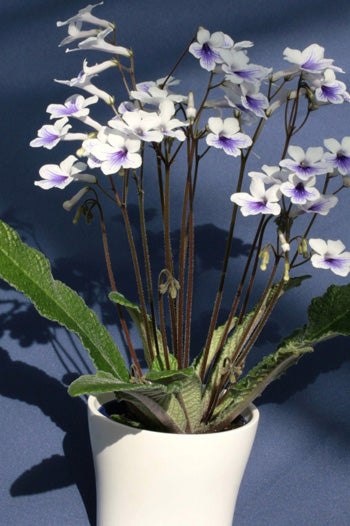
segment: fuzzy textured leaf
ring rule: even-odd
[[[88,352],[97,370],[109,372],[121,380],[128,381],[129,375],[126,365],[119,351],[105,327],[99,322],[95,313],[89,308],[78,294],[63,283],[53,278],[49,262],[45,256],[40,252],[22,242],[18,235],[9,225],[0,220],[0,276],[12,286],[29,298],[41,315],[51,320],[56,321],[77,335]]]

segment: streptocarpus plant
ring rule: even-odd
[[[283,340],[276,350],[248,372],[245,367],[246,359],[281,296],[310,276],[295,274],[297,268],[307,264],[345,276],[350,272],[350,255],[340,240],[309,238],[315,220],[327,215],[337,203],[340,191],[350,185],[350,137],[325,139],[324,145],[302,149],[294,137],[321,106],[350,102],[345,84],[335,76],[343,71],[324,56],[324,48],[314,43],[302,51],[286,48],[283,58],[291,64],[287,70],[277,71],[249,62],[248,49],[253,45],[250,41],[236,42],[222,32],[212,33],[201,27],[171,71],[157,81],[137,82],[132,51],[117,44],[115,24],[91,15],[94,6],[90,5],[57,26],[68,26],[68,35],[60,45],[79,41],[75,49],[100,51],[111,57],[91,67],[85,59],[82,70],[74,79],[56,81],[87,94],[74,93],[62,104],[50,104],[47,109],[54,124],[44,124],[30,146],[51,149],[63,141],[79,141],[74,155],[70,155],[59,164],[44,165],[35,184],[45,190],[83,184],[62,206],[69,211],[76,209],[74,224],[83,215],[88,223],[95,218],[100,222],[106,267],[110,283],[110,300],[115,303],[130,356],[131,368],[127,366],[111,337],[77,293],[52,277],[49,262],[41,253],[25,245],[7,224],[0,222],[0,276],[30,298],[40,313],[77,334],[96,368],[96,374],[81,376],[69,386],[71,396],[93,393],[114,392],[117,400],[123,402],[123,414],[112,415],[116,420],[147,428],[176,433],[207,433],[230,428],[238,415],[275,379],[320,341],[338,334],[350,335],[350,286],[331,286],[324,295],[311,301],[308,324]],[[193,298],[196,293],[195,264],[195,227],[196,196],[202,159],[213,149],[218,149],[217,156],[230,156],[235,177],[235,187],[231,193],[232,215],[225,246],[222,250],[223,265],[206,338],[198,357],[191,352],[191,325]],[[112,202],[122,216],[129,244],[139,299],[138,305],[126,298],[111,263],[107,233],[111,227],[104,221],[104,204]],[[241,276],[235,276],[235,288],[228,317],[223,325],[218,324],[236,223],[243,216],[256,215],[257,226]],[[159,207],[164,233],[164,268],[155,276],[145,213],[147,194],[144,183],[144,164],[150,162],[150,153],[154,155],[154,185],[158,184]],[[248,171],[248,160],[266,122],[274,118],[284,135],[284,145],[273,166],[263,164],[260,171]],[[188,51],[207,72],[207,82],[201,101],[192,91],[185,95],[172,91],[178,83],[173,76]],[[96,77],[112,67],[120,78],[127,100],[119,99],[98,87]],[[171,205],[173,186],[172,174],[184,169],[178,158],[186,155],[182,210],[176,214]],[[141,337],[148,370],[143,370],[128,329],[127,316],[131,318]],[[103,125],[90,116],[92,106],[100,102],[109,106],[112,115]],[[131,193],[138,197],[139,222],[135,225],[130,219],[128,204]],[[258,272],[266,277],[258,300],[252,305],[252,291],[258,288],[255,279]],[[180,226],[179,244],[175,252],[170,225],[173,220]],[[83,123],[87,131],[76,133],[71,131],[75,119]],[[134,234],[137,229],[143,246],[136,247]],[[310,220],[305,224],[297,230],[300,215]]]

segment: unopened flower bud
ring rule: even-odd
[[[304,258],[307,258],[308,256],[308,245],[307,240],[306,238],[302,238],[301,244],[302,248],[302,254]]]
[[[285,258],[284,267],[284,271],[283,280],[286,282],[288,282],[290,278],[289,275],[290,265],[288,260],[286,259]]]
[[[290,246],[288,242],[287,242],[285,237],[282,231],[279,231],[278,233],[280,242],[281,244],[281,248],[284,253],[289,251],[290,250]]]
[[[191,90],[188,94],[187,107],[186,112],[186,116],[188,120],[189,118],[191,125],[196,117],[197,111],[194,104],[194,95],[192,91]]]
[[[75,204],[91,189],[87,186],[83,188],[78,192],[69,200],[65,201],[63,204],[63,208],[67,211],[71,211],[71,210],[75,205]]]
[[[266,247],[262,249],[259,255],[259,256],[261,259],[260,269],[263,271],[265,271],[269,262],[270,259],[268,247]]]

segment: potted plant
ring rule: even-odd
[[[161,80],[138,82],[131,50],[119,44],[114,23],[93,16],[91,4],[57,26],[68,26],[68,35],[60,45],[78,45],[75,49],[100,51],[110,58],[90,67],[85,59],[82,71],[73,79],[56,81],[78,90],[62,104],[49,104],[47,111],[54,123],[44,125],[30,146],[51,149],[63,141],[79,141],[74,151],[59,164],[44,164],[35,185],[45,190],[80,187],[62,203],[65,210],[75,210],[74,223],[82,219],[99,222],[110,288],[109,299],[114,302],[131,360],[127,363],[106,329],[77,293],[53,278],[48,260],[38,251],[25,245],[9,225],[0,222],[0,276],[30,299],[41,314],[77,334],[92,360],[97,373],[78,377],[68,388],[72,396],[89,395],[89,420],[97,481],[99,524],[155,524],[222,525],[231,524],[237,492],[258,424],[258,410],[251,404],[267,386],[319,342],[339,334],[349,335],[350,285],[331,286],[323,296],[314,299],[309,307],[309,323],[285,337],[277,349],[248,371],[246,365],[247,358],[279,299],[293,287],[301,286],[310,275],[300,274],[298,267],[327,269],[345,278],[350,270],[350,255],[340,240],[309,237],[314,221],[324,219],[339,202],[338,194],[350,185],[350,137],[325,139],[324,144],[303,149],[294,137],[321,107],[350,101],[345,84],[335,76],[343,71],[324,55],[324,48],[313,43],[302,51],[286,48],[283,55],[290,67],[279,71],[249,62],[250,41],[234,42],[229,35],[200,27],[178,61]],[[193,300],[196,293],[195,266],[195,214],[202,161],[215,148],[217,156],[230,156],[235,177],[231,196],[232,214],[223,251],[222,271],[202,349],[195,357],[192,350],[191,327]],[[109,247],[110,229],[104,218],[104,202],[112,202],[124,222],[138,294],[138,303],[127,299],[112,266]],[[273,166],[262,164],[261,171],[249,171],[248,161],[269,119],[278,120],[285,143]],[[157,192],[164,237],[162,267],[151,255],[146,214],[147,180],[151,176]],[[254,229],[244,267],[233,283],[227,283],[227,271],[235,232],[241,216],[257,216],[250,219]],[[207,73],[203,94],[178,94],[174,75],[189,52]],[[99,88],[94,78],[113,68],[121,80],[127,101]],[[109,107],[110,115],[103,125],[90,116],[91,106],[101,102]],[[173,177],[183,180],[183,197],[181,211],[172,206]],[[146,369],[131,337],[129,316],[142,341]],[[220,321],[223,296],[225,290],[233,290],[228,317]],[[138,197],[138,223],[131,221],[128,205],[131,193]],[[85,131],[72,132],[74,118],[82,123]],[[173,225],[180,226],[175,248]],[[134,242],[136,230],[141,238],[140,247]],[[130,497],[136,511],[130,514]]]

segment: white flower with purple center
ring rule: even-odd
[[[300,146],[289,146],[288,153],[292,159],[284,159],[279,163],[281,167],[283,167],[298,175],[300,179],[305,180],[315,175],[327,173],[328,166],[323,159],[323,147],[309,147],[305,152]]]
[[[51,114],[50,119],[66,117],[72,116],[77,118],[86,116],[89,114],[89,110],[88,106],[97,102],[99,97],[93,96],[85,98],[81,95],[76,94],[71,96],[62,104],[51,104],[47,107],[46,111]]]
[[[253,83],[260,82],[267,77],[271,70],[255,64],[249,64],[249,59],[244,51],[222,50],[221,55],[223,60],[222,69],[226,74],[225,78],[235,84],[240,84],[245,81]]]
[[[213,71],[215,69],[216,65],[222,63],[222,60],[220,52],[223,49],[233,47],[233,40],[222,32],[215,32],[212,34],[202,26],[197,33],[197,42],[192,43],[189,48],[189,52],[194,56],[200,60],[200,66],[209,71]]]
[[[280,215],[281,208],[278,202],[279,200],[279,193],[277,185],[266,190],[263,182],[259,179],[253,179],[250,185],[250,194],[246,192],[239,192],[231,195],[230,200],[242,208],[240,209],[243,216],[262,214]]]
[[[224,120],[218,117],[211,117],[208,121],[208,126],[211,133],[207,134],[206,141],[208,145],[219,149],[223,149],[226,154],[236,157],[241,154],[241,149],[251,146],[252,142],[251,138],[247,135],[240,132],[240,127],[238,119],[231,117],[224,119]]]
[[[142,163],[141,155],[138,152],[140,148],[140,140],[133,140],[126,137],[113,130],[107,130],[102,132],[102,141],[98,140],[91,149],[91,154],[101,163],[100,167],[102,172],[106,175],[110,175],[116,173],[122,168],[127,169],[131,169],[140,167]],[[99,132],[98,137],[99,138],[101,134]],[[101,142],[107,140],[107,142]]]
[[[57,120],[54,124],[50,125],[45,125],[40,128],[37,133],[38,137],[34,139],[30,143],[30,147],[43,147],[47,149],[51,149],[57,145],[68,132],[72,125],[68,124],[68,118],[64,116],[64,118]]]
[[[84,22],[104,27],[108,27],[112,26],[113,27],[112,23],[106,20],[101,19],[91,14],[92,9],[100,5],[103,5],[103,2],[92,5],[90,4],[84,8],[80,9],[77,14],[71,17],[65,21],[59,21],[55,24],[59,27],[69,24],[77,22]]]
[[[345,247],[341,240],[328,240],[327,242],[321,239],[310,239],[309,244],[314,253],[311,257],[311,262],[313,266],[317,268],[328,269],[337,275],[345,277],[350,271],[350,252],[344,252]]]
[[[127,111],[123,113],[122,118],[115,117],[107,123],[111,128],[115,129],[133,139],[139,139],[148,142],[161,142],[164,136],[160,130],[155,129],[159,124],[159,118],[158,114],[154,112],[148,113],[140,109],[133,111]]]
[[[257,116],[261,118],[267,118],[265,111],[269,106],[269,102],[266,96],[259,92],[259,85],[253,84],[243,83],[241,86],[242,93],[241,100],[242,106],[247,110],[251,111]]]
[[[332,169],[338,169],[341,175],[345,175],[350,173],[350,137],[344,137],[340,143],[336,140],[332,138],[324,140],[324,146],[330,151],[325,153],[324,157],[329,164]]]
[[[329,68],[333,69],[337,71],[342,71],[341,69],[333,65],[333,59],[328,59],[324,58],[324,48],[315,43],[309,46],[302,51],[286,47],[283,53],[285,60],[297,66],[297,69],[312,73],[320,73]]]
[[[296,217],[304,213],[316,213],[324,216],[328,214],[331,209],[338,203],[338,198],[332,194],[325,195],[321,194],[319,198],[312,202],[308,202],[291,212],[291,217]]]
[[[63,189],[69,184],[74,181],[81,181],[91,183],[96,183],[96,177],[89,174],[82,174],[81,172],[87,168],[86,164],[79,161],[74,155],[70,155],[58,165],[52,164],[45,165],[40,168],[39,174],[42,179],[34,182],[35,185],[47,190],[53,188]]]
[[[345,83],[338,80],[336,78],[333,70],[327,69],[324,73],[323,79],[317,79],[312,83],[316,87],[315,94],[317,101],[324,103],[340,104],[345,101],[349,101],[350,99],[349,93],[345,90],[347,89]]]
[[[310,177],[307,181],[301,179],[295,174],[291,174],[288,181],[280,185],[280,191],[286,196],[290,198],[293,204],[302,205],[309,201],[314,201],[320,197],[320,193],[314,186],[316,182],[316,177],[314,176]]]

